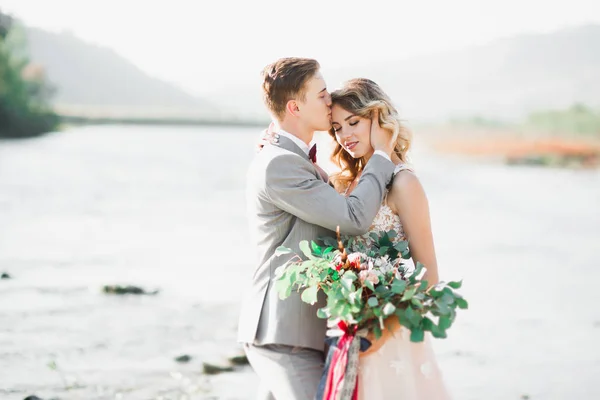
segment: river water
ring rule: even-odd
[[[48,399],[252,399],[258,382],[250,367],[215,376],[201,375],[202,362],[220,363],[240,351],[234,337],[241,291],[253,267],[246,226],[244,190],[245,170],[253,155],[257,129],[230,127],[178,127],[95,126],[75,128],[28,141],[0,141],[0,272],[8,272],[14,279],[0,280],[0,399],[14,400],[34,394]],[[463,293],[470,302],[470,310],[460,313],[447,338],[434,343],[442,371],[455,399],[600,399],[600,307],[600,261],[600,171],[564,170],[482,163],[433,153],[418,139],[412,160],[429,197],[441,279],[464,279]],[[161,291],[155,296],[112,296],[101,293],[104,284],[133,284]],[[183,353],[193,357],[188,364],[179,364],[172,360]]]

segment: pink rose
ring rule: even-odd
[[[359,272],[359,277],[360,281],[364,284],[365,281],[368,280],[374,284],[374,285],[379,283],[379,279],[375,272],[370,270],[363,270]]]

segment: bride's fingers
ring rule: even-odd
[[[380,128],[379,121],[379,110],[377,109],[376,108],[373,112],[372,116],[371,125],[371,132],[372,132],[377,129]]]
[[[273,122],[272,121],[269,125],[269,126],[266,131],[267,134],[271,136],[275,133],[275,123]]]
[[[263,130],[260,135],[256,145],[257,149],[257,152],[261,150],[267,144],[276,142],[278,138],[278,134],[276,132],[276,126],[274,122],[271,122],[268,128]]]

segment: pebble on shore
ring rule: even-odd
[[[207,375],[212,375],[219,374],[223,372],[233,372],[234,368],[231,366],[219,366],[217,365],[204,362],[203,365],[203,373]]]
[[[121,295],[125,294],[148,295],[154,295],[158,293],[158,290],[151,291],[147,291],[140,287],[128,285],[129,286],[111,285],[105,285],[103,288],[103,292],[109,294],[116,294]]]
[[[175,358],[175,361],[181,363],[186,363],[190,361],[191,361],[192,357],[186,354],[179,356]]]
[[[249,362],[246,355],[240,355],[236,356],[233,356],[228,359],[228,360],[232,365],[241,366],[245,365],[249,365]]]

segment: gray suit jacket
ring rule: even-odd
[[[386,186],[392,178],[394,167],[393,163],[377,154],[372,157],[365,168],[357,186],[347,198],[341,195],[322,179],[306,154],[291,140],[282,136],[278,144],[265,146],[252,162],[247,175],[247,211],[252,239],[256,250],[256,267],[247,293],[242,305],[238,329],[238,341],[257,345],[278,344],[323,350],[326,333],[326,320],[316,317],[317,309],[326,305],[323,295],[315,305],[305,304],[295,290],[286,300],[280,300],[274,286],[275,270],[290,259],[290,255],[274,255],[278,246],[285,246],[300,254],[299,242],[303,240],[314,240],[325,235],[333,236],[338,224],[342,234],[359,235],[368,231],[382,203]]]

